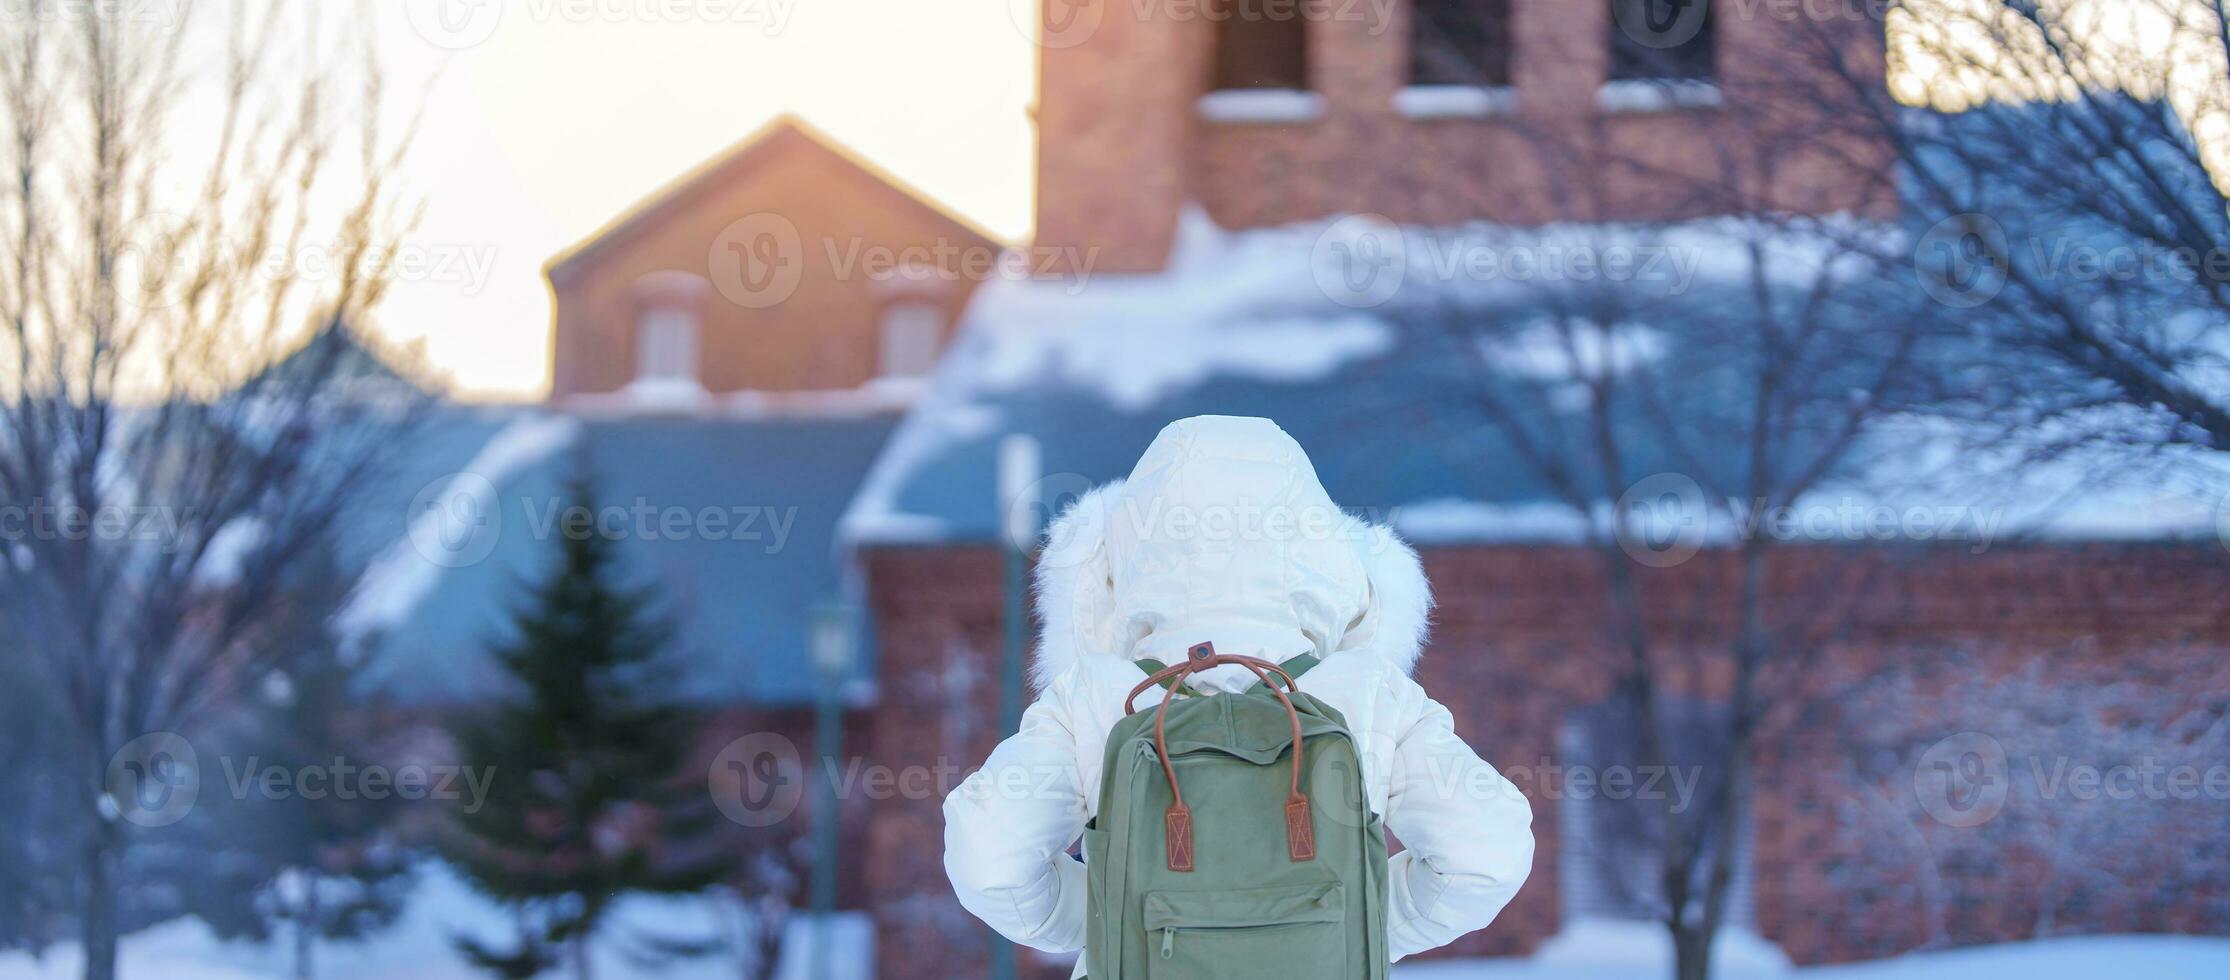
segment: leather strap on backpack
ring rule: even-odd
[[[1315,858],[1311,803],[1300,787],[1304,751],[1300,716],[1286,691],[1298,691],[1293,675],[1272,661],[1247,656],[1215,654],[1212,643],[1204,642],[1189,648],[1186,661],[1154,671],[1131,691],[1125,703],[1126,715],[1135,713],[1135,698],[1149,687],[1166,683],[1170,690],[1157,707],[1154,730],[1155,746],[1174,799],[1164,816],[1167,865],[1171,871],[1188,872],[1194,869],[1192,816],[1183,798],[1167,745],[1166,728],[1167,710],[1175,692],[1192,673],[1228,664],[1243,666],[1257,676],[1259,684],[1275,696],[1288,715],[1292,733],[1292,764],[1289,793],[1283,809],[1290,860],[1298,862]],[[1270,682],[1273,675],[1284,681],[1282,688]]]

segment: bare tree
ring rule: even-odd
[[[1974,418],[2049,441],[2038,452],[2091,443],[2123,448],[2230,450],[2230,215],[2218,179],[2230,100],[2229,21],[2220,0],[2136,0],[2111,4],[2084,0],[1893,0],[1881,6],[1892,84],[1831,62],[1815,97],[1851,107],[1840,126],[1891,149],[1906,176],[1903,190],[1917,233],[1913,256],[1931,294],[1960,312],[1987,356],[1966,408]],[[1794,32],[1785,58],[1818,61],[1816,31]]]
[[[1864,592],[1870,563],[1783,561],[1787,516],[1838,505],[1822,497],[1852,483],[1867,457],[1872,427],[1924,394],[1920,349],[1928,342],[1928,322],[1893,309],[1901,297],[1868,246],[1848,244],[1834,222],[1756,218],[1718,222],[1726,237],[1715,241],[1676,231],[1603,228],[1588,240],[1525,248],[1632,254],[1734,267],[1731,277],[1685,290],[1670,282],[1568,282],[1511,305],[1456,303],[1411,315],[1448,345],[1444,362],[1469,370],[1468,406],[1497,447],[1481,468],[1517,466],[1542,482],[1582,541],[1600,556],[1612,638],[1623,662],[1613,703],[1629,713],[1621,759],[1666,774],[1681,766],[1701,770],[1701,791],[1692,801],[1667,794],[1655,798],[1655,908],[1670,931],[1678,977],[1693,980],[1709,976],[1712,939],[1728,919],[1753,748],[1770,711],[1802,696],[1803,668],[1846,620],[1850,596]],[[1713,703],[1712,712],[1674,711],[1698,699]]]
[[[1390,300],[1390,317],[1445,353],[1437,359],[1456,386],[1427,394],[1434,416],[1459,419],[1478,433],[1474,456],[1489,501],[1510,483],[1512,464],[1562,509],[1564,527],[1601,559],[1609,636],[1622,664],[1609,706],[1621,717],[1594,727],[1605,756],[1668,774],[1678,767],[1699,774],[1694,799],[1667,793],[1636,801],[1655,863],[1637,903],[1665,923],[1680,980],[1710,976],[1714,939],[1733,916],[1740,839],[1752,788],[1750,765],[1763,728],[1818,696],[1804,670],[1842,630],[1881,564],[1790,547],[1789,518],[1863,486],[1882,423],[1941,395],[1930,365],[1945,326],[1912,283],[1894,222],[1896,185],[1881,153],[1801,87],[1763,72],[1712,81],[1747,99],[1739,111],[1698,116],[1710,133],[1706,165],[1621,140],[1609,116],[1515,121],[1557,182],[1560,212],[1586,218],[1633,211],[1700,216],[1691,222],[1606,222],[1533,231],[1462,229],[1454,246],[1413,230],[1408,252],[1480,247],[1498,253],[1498,270],[1533,269],[1524,281],[1464,282]],[[1786,188],[1819,172],[1835,174],[1834,215],[1790,214]],[[1661,67],[1668,90],[1688,85],[1705,58]],[[1865,63],[1868,43],[1845,32],[1833,37],[1835,56]],[[1646,75],[1649,48],[1631,53]]]
[[[120,757],[150,733],[181,732],[299,652],[276,638],[324,616],[335,596],[291,587],[375,469],[409,407],[347,396],[339,382],[351,364],[349,329],[382,299],[394,240],[411,221],[387,179],[405,139],[382,130],[381,78],[347,33],[329,38],[312,8],[278,4],[225,7],[27,2],[0,23],[0,113],[7,135],[0,203],[0,443],[0,502],[16,520],[0,565],[0,615],[27,657],[33,692],[74,783],[78,916],[88,980],[114,977],[129,848],[147,813],[129,793],[128,774],[178,779],[174,760]],[[322,275],[302,257],[326,256]]]

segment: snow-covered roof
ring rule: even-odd
[[[1582,519],[1523,461],[1506,434],[1478,413],[1478,371],[1455,361],[1483,357],[1498,377],[1556,394],[1538,407],[1545,416],[1584,408],[1587,391],[1555,392],[1557,375],[1645,366],[1683,382],[1671,410],[1705,416],[1739,409],[1738,392],[1713,378],[1725,365],[1695,362],[1688,336],[1720,329],[1752,303],[1751,255],[1762,249],[1791,302],[1801,302],[1811,281],[1836,280],[1859,254],[1895,253],[1906,247],[1905,229],[1841,217],[1772,225],[1733,217],[1654,226],[1562,224],[1530,228],[1480,224],[1428,230],[1351,217],[1231,232],[1188,214],[1166,270],[1150,275],[989,282],[979,290],[948,358],[874,465],[839,532],[846,547],[996,540],[1001,524],[996,498],[998,445],[1008,434],[1030,434],[1041,444],[1044,506],[1056,509],[1089,486],[1121,477],[1164,423],[1197,413],[1272,417],[1311,451],[1327,489],[1345,506],[1432,543],[1576,542],[1599,525],[1620,488],[1597,488],[1605,508]],[[1919,419],[1890,418],[1804,506],[1819,513],[1795,537],[1877,540],[1884,515],[1901,525],[1965,521],[1967,530],[1932,529],[1925,536],[2180,538],[2214,534],[2220,487],[2154,472],[2103,480],[2077,456],[2018,471],[1982,467],[1967,429]],[[1614,324],[1601,343],[1572,345],[1546,328],[1559,276],[1619,282],[1652,295],[1647,321]],[[1740,447],[1636,444],[1628,461],[1636,477],[1659,472],[1710,474],[1709,484],[1739,486]],[[1505,327],[1450,345],[1417,326],[1441,306],[1499,318]],[[1869,316],[1943,316],[1947,312],[1909,284]],[[1809,382],[1836,391],[1842,369],[1830,358]]]
[[[368,657],[361,682],[369,692],[415,703],[473,700],[501,691],[504,680],[487,651],[503,638],[529,584],[554,558],[565,481],[583,452],[594,464],[600,508],[619,540],[625,578],[650,588],[676,627],[673,648],[677,696],[713,703],[800,703],[816,693],[805,650],[807,609],[840,596],[844,583],[832,549],[836,521],[896,421],[890,414],[825,417],[583,415],[542,410],[448,407],[421,428],[406,466],[369,497],[348,535],[368,571],[335,623]]]

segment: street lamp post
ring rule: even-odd
[[[1027,641],[1027,580],[1031,550],[1035,547],[1039,524],[1041,453],[1036,438],[1017,432],[1006,436],[999,445],[997,481],[1004,551],[1003,630],[999,735],[1003,738],[1017,731],[1024,708],[1024,658]],[[1013,980],[1017,975],[1014,946],[994,933],[991,937],[993,980]]]
[[[817,676],[816,745],[821,768],[813,817],[814,849],[810,899],[814,915],[810,944],[809,975],[814,980],[831,978],[832,957],[831,924],[836,903],[839,800],[833,774],[838,770],[842,736],[842,689],[853,673],[856,655],[855,616],[850,607],[832,602],[814,606],[809,615],[809,639],[812,663]]]
[[[1017,732],[1024,705],[1024,658],[1027,641],[1027,579],[1030,557],[1040,530],[1037,512],[1040,506],[1040,446],[1035,438],[1025,434],[1011,434],[1000,443],[998,476],[1005,558],[1002,620],[1003,630],[1000,731],[1002,737]]]

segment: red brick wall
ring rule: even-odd
[[[1098,248],[1096,269],[1105,272],[1160,269],[1172,241],[1178,212],[1186,197],[1184,157],[1191,106],[1200,88],[1182,59],[1188,26],[1166,18],[1136,18],[1123,0],[1091,0],[1090,7],[1106,8],[1085,41],[1072,45],[1056,34],[1040,52],[1040,89],[1034,113],[1038,131],[1038,185],[1034,245],[1043,248]]]
[[[2153,685],[2164,711],[2230,690],[2230,556],[2217,546],[2005,547],[1981,556],[1954,551],[1793,552],[1772,585],[1785,621],[1830,624],[1819,656],[1782,689],[1790,692],[1761,735],[1751,820],[1756,844],[1758,929],[1802,963],[1872,958],[1916,947],[1931,935],[1912,893],[1898,882],[1910,855],[1871,853],[1838,829],[1839,809],[1854,798],[1837,711],[1850,686],[1902,670],[1956,662],[1967,673],[2007,672],[2042,659],[2048,675],[2078,685],[2106,677]],[[1453,946],[1455,955],[1527,954],[1558,929],[1557,798],[1534,777],[1543,763],[1556,763],[1556,735],[1568,712],[1604,698],[1619,660],[1609,640],[1596,558],[1567,548],[1461,547],[1428,550],[1425,559],[1441,604],[1433,643],[1419,669],[1419,680],[1455,713],[1459,732],[1532,797],[1539,850],[1532,880],[1494,926]],[[882,702],[865,737],[877,761],[893,765],[976,764],[992,746],[997,693],[999,555],[989,548],[871,550],[864,559],[879,633]],[[952,899],[942,873],[939,801],[925,797],[876,806],[868,830],[866,889],[879,923],[880,975],[889,978],[981,976],[984,932]],[[1950,870],[1946,939],[1957,944],[2022,938],[2036,923],[2037,868],[2016,851],[1987,866]],[[1727,634],[1732,568],[1708,555],[1643,580],[1660,642],[1676,648],[1717,649]],[[2186,895],[2116,906],[2060,909],[2058,925],[2068,931],[2194,931],[2205,927]],[[1908,724],[1922,741],[1963,730],[1961,718],[1912,717]],[[1706,663],[1691,686],[1707,696],[1725,685],[1725,671]]]
[[[877,551],[868,558],[869,612],[876,624],[879,701],[865,745],[876,765],[944,771],[978,765],[997,742],[1003,556],[993,548]],[[864,850],[871,909],[877,920],[877,976],[887,979],[985,977],[991,933],[957,904],[943,873],[941,794],[886,801],[874,809]],[[1067,977],[1066,971],[1047,971],[1046,977]],[[1028,964],[1034,954],[1023,949],[1021,961]]]
[[[1382,24],[1370,4],[1321,3],[1307,24],[1311,86],[1326,102],[1320,117],[1302,122],[1231,123],[1202,121],[1194,105],[1208,87],[1214,26],[1187,0],[1133,4],[1099,0],[1096,28],[1052,37],[1040,60],[1038,246],[1099,248],[1102,272],[1161,268],[1181,205],[1196,201],[1224,227],[1270,226],[1337,213],[1379,213],[1401,222],[1443,226],[1478,219],[1524,224],[1581,219],[1652,220],[1765,208],[1807,213],[1853,210],[1886,214],[1887,150],[1862,132],[1826,132],[1857,117],[1847,90],[1813,69],[1792,38],[1825,30],[1859,77],[1880,78],[1880,43],[1868,25],[1835,17],[1791,20],[1796,5],[1721,3],[1716,11],[1723,107],[1656,111],[1599,112],[1595,97],[1609,70],[1609,5],[1595,0],[1512,0],[1514,116],[1414,120],[1396,110],[1393,99],[1408,80],[1409,2],[1396,0]],[[1791,148],[1790,132],[1827,135],[1834,151]],[[1738,174],[1743,206],[1704,190]],[[1809,9],[1848,12],[1850,6],[1814,5]]]

